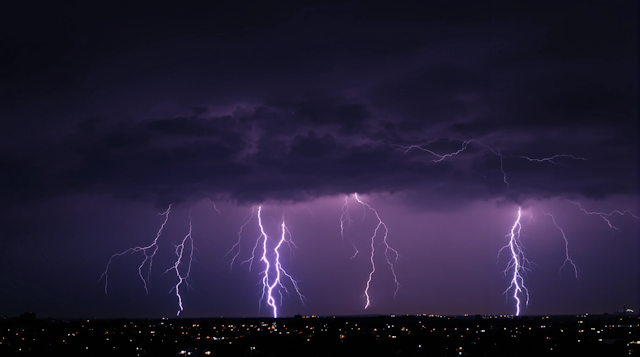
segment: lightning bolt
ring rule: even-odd
[[[495,150],[489,146],[476,139],[470,139],[472,140],[463,141],[460,149],[451,153],[445,154],[439,154],[431,150],[424,147],[417,145],[413,145],[407,146],[395,145],[404,150],[404,154],[408,153],[411,149],[416,149],[427,152],[437,157],[429,162],[434,163],[438,163],[446,159],[460,154],[466,150],[470,143],[476,143],[488,149],[495,155],[499,157],[500,161],[500,169],[503,176],[503,181],[509,189],[509,184],[507,180],[507,176],[506,172],[503,167],[503,156],[500,152]]]
[[[636,219],[640,219],[640,217],[635,215],[629,210],[622,211],[616,210],[609,213],[601,212],[594,212],[588,211],[582,207],[582,206],[579,202],[575,202],[565,198],[569,202],[573,204],[578,206],[580,210],[589,215],[597,215],[601,217],[608,225],[610,228],[619,231],[621,230],[615,226],[610,222],[609,218],[615,214],[622,216],[628,213],[631,216]]]
[[[360,200],[356,192],[354,195],[356,200],[366,208],[374,212],[375,215],[378,220],[378,223],[371,238],[371,252],[370,259],[372,268],[369,274],[364,294],[366,298],[366,303],[364,308],[366,309],[371,305],[370,301],[369,290],[372,279],[372,277],[376,270],[374,259],[375,251],[375,239],[378,234],[378,230],[382,227],[384,230],[383,238],[381,244],[385,246],[384,255],[392,273],[396,284],[396,289],[394,293],[395,298],[400,286],[395,271],[395,264],[399,256],[398,252],[394,249],[390,247],[387,241],[387,237],[389,231],[385,223],[381,219],[377,211],[368,204]],[[392,252],[394,256],[394,262],[392,263],[389,256],[389,252]]]
[[[261,233],[260,235],[256,240],[256,242],[252,250],[251,257],[244,261],[240,264],[249,263],[249,271],[251,271],[252,266],[255,259],[255,254],[260,242],[260,240],[263,236],[264,231],[263,233],[261,222],[260,211],[261,213],[261,206],[260,206],[258,211],[259,223],[261,229]],[[243,225],[243,227],[253,218],[253,214],[254,210],[252,207],[252,214],[248,221]],[[242,231],[242,226],[238,234],[240,240],[240,235]]]
[[[245,227],[252,219],[254,215],[255,210],[256,209],[252,208],[250,216],[240,228],[238,232],[238,240],[225,255],[223,258],[226,258],[228,255],[233,254],[233,256],[230,261],[229,266],[230,270],[232,270],[234,262],[240,253],[240,246],[242,234],[242,232]],[[237,246],[237,251],[235,251],[235,250]]]
[[[528,307],[529,299],[529,294],[527,289],[524,284],[523,274],[525,273],[527,269],[523,264],[529,264],[529,262],[524,255],[522,245],[520,242],[521,225],[520,221],[521,217],[521,209],[519,206],[517,218],[509,233],[504,237],[509,237],[509,243],[501,248],[498,254],[499,255],[503,250],[508,248],[511,254],[511,258],[506,268],[503,272],[506,275],[511,268],[513,271],[510,286],[505,290],[504,294],[507,294],[513,287],[513,296],[516,301],[516,316],[520,316],[520,309],[521,301],[519,296],[526,297],[526,304]]]
[[[221,214],[221,212],[217,207],[214,201],[209,198],[209,200],[212,204],[214,208],[215,211],[219,214]]]
[[[520,306],[521,302],[520,297],[526,297],[526,303],[528,306],[529,298],[528,291],[524,285],[523,274],[528,270],[524,265],[529,263],[524,254],[520,240],[520,234],[522,227],[520,222],[521,216],[521,210],[519,207],[518,214],[518,218],[512,228],[510,235],[509,243],[505,246],[501,248],[499,254],[507,247],[511,252],[511,259],[504,272],[505,276],[510,269],[514,269],[510,287],[505,291],[505,295],[510,289],[514,289],[513,295],[517,304],[517,315],[520,315]],[[436,157],[429,162],[437,163],[461,154],[473,143],[481,146],[487,149],[494,155],[500,158],[500,170],[503,176],[503,181],[509,189],[509,184],[504,166],[504,159],[505,155],[477,139],[470,139],[462,142],[461,148],[450,153],[442,154],[437,153],[423,146],[417,145],[404,146],[396,145],[405,154],[414,149],[421,150]],[[548,157],[537,158],[521,155],[506,155],[509,157],[527,160],[530,162],[547,163],[558,165],[565,165],[558,161],[560,159],[569,159],[587,161],[587,158],[566,154],[559,154]],[[568,241],[564,232],[556,222],[553,216],[544,212],[544,214],[551,217],[555,226],[559,229],[565,242],[565,260],[560,270],[569,263],[573,266],[576,277],[578,277],[578,269],[569,255]],[[580,207],[586,214],[595,214],[599,215],[608,223],[611,228],[618,229],[613,226],[607,218],[616,213],[623,215],[626,213],[633,215],[629,210],[623,212],[615,211],[610,214],[599,212],[589,212]],[[533,220],[532,214],[529,221]]]
[[[499,156],[500,160],[500,170],[503,175],[503,181],[506,185],[508,189],[509,188],[509,184],[507,180],[507,175],[505,171],[504,172],[503,161],[503,156],[498,150],[497,155]],[[491,151],[493,152],[492,148]]]
[[[344,241],[345,231],[348,231],[349,226],[353,222],[350,217],[349,211],[348,202],[349,195],[346,195],[344,203],[342,207],[342,214],[340,218],[340,226],[341,236]],[[359,251],[355,245],[352,242],[351,244],[355,251],[354,255],[350,258],[352,259],[358,255]]]
[[[555,159],[560,158],[569,158],[575,160],[580,160],[584,161],[588,160],[587,158],[577,157],[573,155],[565,154],[559,154],[549,157],[539,159],[537,158],[532,158],[525,156],[510,156],[525,159],[531,162],[548,162],[554,164],[560,165],[564,165],[564,164],[554,161]]]
[[[429,162],[437,163],[442,161],[450,157],[456,156],[466,150],[469,143],[473,142],[477,142],[486,147],[486,145],[475,139],[471,139],[473,140],[463,141],[461,149],[451,153],[445,154],[439,154],[431,150],[419,145],[412,145],[408,146],[396,145],[398,147],[404,150],[405,154],[412,150],[412,149],[416,149],[427,152],[437,157]]]
[[[193,257],[193,251],[194,249],[192,235],[192,218],[190,213],[189,232],[183,239],[180,244],[175,246],[175,251],[177,258],[173,266],[167,269],[163,274],[165,274],[173,270],[176,274],[178,281],[174,287],[169,292],[175,291],[179,306],[176,316],[179,316],[183,309],[182,299],[179,288],[184,281],[189,287],[188,283]],[[186,272],[180,274],[180,266],[183,265],[183,259],[187,242],[189,243],[189,254]]]
[[[556,227],[561,233],[565,243],[565,259],[562,266],[560,268],[560,273],[563,267],[565,267],[567,263],[571,264],[574,270],[575,276],[577,280],[578,278],[578,268],[569,255],[569,248],[568,241],[565,234],[564,230],[556,223],[555,218],[552,214],[546,213],[543,209],[543,214],[549,216]]]
[[[420,150],[428,153],[436,157],[429,162],[434,163],[438,163],[444,160],[460,154],[466,150],[471,143],[475,143],[486,148],[494,155],[500,158],[500,170],[503,175],[503,181],[509,189],[509,183],[507,179],[507,174],[504,169],[503,160],[504,155],[498,150],[496,150],[477,139],[471,139],[462,142],[461,148],[453,152],[445,154],[439,154],[423,146],[417,145],[401,146],[403,145],[394,145],[402,150],[404,154],[405,154],[414,149]],[[519,156],[510,155],[507,157],[513,157],[527,160],[531,162],[547,162],[553,164],[557,164],[564,165],[554,160],[561,158],[568,158],[576,160],[586,160],[588,159],[567,154],[558,154],[550,157],[538,158],[533,158],[526,156],[519,155]]]
[[[282,295],[281,288],[289,295],[289,291],[281,280],[284,275],[291,283],[298,296],[303,304],[306,298],[301,292],[297,281],[284,269],[280,260],[280,249],[282,245],[286,243],[291,248],[296,246],[291,237],[291,233],[286,225],[283,217],[281,225],[281,236],[273,250],[273,262],[269,258],[269,248],[268,243],[270,238],[265,231],[262,219],[262,208],[260,205],[257,211],[258,223],[260,234],[252,250],[251,257],[241,263],[249,263],[249,271],[250,271],[256,256],[256,252],[259,246],[262,246],[262,255],[259,261],[264,262],[264,269],[261,274],[262,294],[259,303],[259,307],[263,300],[271,308],[274,318],[278,317],[278,311],[274,295],[277,290],[280,296],[280,304],[282,304]],[[238,233],[238,241],[226,255],[233,254],[237,245],[238,249],[234,255],[231,262],[231,267],[240,252],[239,246],[243,229],[254,217],[255,210],[253,208],[250,217],[241,227]]]
[[[114,257],[125,255],[130,253],[143,252],[145,258],[139,266],[138,269],[139,275],[142,281],[146,293],[148,294],[148,290],[147,283],[149,283],[149,277],[152,267],[154,257],[158,249],[157,242],[168,220],[172,205],[171,203],[166,211],[158,214],[165,216],[165,218],[157,233],[156,237],[150,245],[142,247],[139,246],[130,248],[125,251],[118,253],[112,255],[107,263],[106,268],[100,279],[105,278],[105,294],[107,293],[108,283],[108,271]],[[146,279],[142,274],[142,270],[148,260],[149,266]]]

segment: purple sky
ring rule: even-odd
[[[640,221],[628,214],[612,216],[613,230],[600,216],[584,214],[570,199],[590,211],[630,210],[640,217],[638,197],[637,10],[636,1],[483,1],[247,3],[219,1],[202,7],[185,8],[159,5],[60,5],[55,3],[3,5],[0,11],[0,166],[1,316],[35,310],[42,317],[173,317],[177,308],[176,295],[167,293],[176,282],[175,273],[162,275],[175,261],[174,247],[188,231],[192,211],[194,254],[190,291],[183,286],[184,316],[270,316],[266,304],[260,305],[260,261],[250,270],[239,262],[248,258],[259,232],[255,218],[244,228],[238,261],[230,271],[228,255],[253,207],[262,206],[266,233],[276,239],[283,215],[297,248],[282,250],[283,267],[298,280],[306,305],[293,294],[282,301],[281,314],[514,314],[514,298],[502,293],[509,285],[507,252],[497,255],[522,207],[522,242],[531,265],[525,279],[531,299],[523,314],[603,313],[638,306],[640,269],[638,236]],[[389,229],[388,243],[401,254],[395,266],[400,288],[394,299],[395,284],[380,249],[374,257],[377,265],[371,286],[371,307],[365,311],[363,293],[370,268],[370,239],[378,221],[355,200],[353,192],[377,210]],[[98,281],[111,254],[151,244],[171,202],[173,210],[159,242],[147,296],[137,272],[143,253],[114,258],[109,271],[109,293],[104,295],[104,281]],[[560,231],[543,212],[552,213],[567,237],[571,257],[580,270],[578,280],[564,263],[565,245]],[[344,239],[339,235],[342,206],[348,193],[352,223]],[[455,152],[473,139],[460,154],[435,163],[436,156],[416,149],[405,152],[399,146],[419,145],[440,155]],[[554,163],[529,161],[559,154],[573,155],[587,160],[559,157]],[[352,243],[361,251],[354,259]]]

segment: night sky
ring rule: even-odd
[[[0,315],[14,316],[32,310],[40,317],[172,317],[177,313],[176,271],[162,274],[176,263],[176,248],[192,226],[193,256],[189,286],[181,285],[184,317],[271,316],[270,309],[260,300],[262,263],[257,257],[250,272],[247,260],[260,234],[256,216],[244,226],[238,247],[238,230],[260,206],[271,249],[279,237],[283,216],[295,245],[281,247],[282,266],[297,280],[305,301],[303,305],[287,281],[279,315],[432,314],[514,314],[515,302],[509,288],[508,250],[499,254],[522,207],[522,244],[530,264],[524,279],[531,298],[523,314],[613,313],[625,306],[638,310],[640,269],[639,230],[638,172],[637,1],[434,1],[363,2],[316,2],[211,1],[206,5],[162,5],[157,2],[13,2],[0,7]],[[398,292],[384,254],[381,229],[375,239],[375,270],[370,288],[371,306],[365,310],[364,288],[370,271],[371,238],[378,223],[375,213],[356,201],[354,194],[375,209],[388,228],[387,243],[400,254],[394,267],[400,287]],[[101,276],[112,254],[152,243],[171,203],[171,214],[158,242],[146,294],[137,269],[146,256],[141,252],[114,257],[109,268],[108,295]],[[346,195],[352,222],[341,237],[340,222]],[[611,229],[601,215],[586,214],[573,201],[589,212],[631,211],[610,216]],[[580,272],[565,264],[565,245],[560,228],[566,235],[570,255]],[[550,161],[531,161],[566,154]]]

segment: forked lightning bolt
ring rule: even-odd
[[[521,208],[519,208],[517,218],[509,234],[505,236],[509,238],[509,243],[500,249],[499,254],[505,249],[509,249],[511,257],[506,269],[502,272],[506,275],[511,270],[512,270],[510,286],[504,292],[506,295],[513,287],[513,296],[516,301],[516,316],[520,315],[521,306],[521,301],[520,297],[526,298],[526,306],[529,302],[529,296],[528,291],[524,284],[523,276],[527,269],[524,264],[529,264],[528,260],[525,257],[522,246],[520,242],[521,225],[520,221],[521,217]]]
[[[511,259],[507,267],[504,272],[505,274],[511,269],[513,269],[513,274],[510,286],[505,293],[514,288],[513,296],[517,304],[517,315],[519,315],[521,302],[520,297],[526,297],[526,303],[528,306],[529,296],[528,291],[524,285],[523,275],[527,269],[524,264],[528,264],[523,251],[520,241],[520,232],[522,227],[520,221],[521,215],[521,211],[519,208],[518,217],[509,236],[509,244],[503,247],[500,252],[508,247],[511,252]],[[461,148],[453,152],[445,154],[439,154],[429,149],[424,146],[416,145],[405,146],[397,145],[405,154],[414,149],[420,150],[435,156],[430,163],[437,163],[462,153],[466,150],[471,143],[477,144],[486,148],[494,155],[499,157],[500,161],[500,170],[503,176],[503,181],[509,189],[509,183],[507,179],[507,174],[504,168],[504,158],[505,156],[541,163],[547,162],[555,165],[564,165],[556,160],[563,158],[575,160],[588,160],[585,158],[567,154],[559,154],[548,157],[540,158],[533,158],[521,155],[505,155],[498,150],[496,150],[477,139],[472,139],[462,142]],[[564,232],[556,223],[554,217],[549,214],[542,212],[546,215],[551,216],[554,224],[560,231],[565,241],[565,260],[561,269],[568,263],[572,265],[577,279],[578,269],[569,255],[568,245],[568,241]],[[610,227],[614,228],[605,216],[611,215],[597,212],[588,212],[583,209],[584,212],[590,214],[598,214],[608,223]],[[625,214],[618,211],[613,213]]]
[[[356,192],[354,195],[356,200],[360,203],[367,209],[373,211],[378,221],[378,223],[371,238],[371,252],[370,259],[372,268],[369,274],[364,293],[366,299],[365,310],[371,305],[369,293],[369,290],[373,275],[376,271],[374,258],[375,252],[375,239],[378,234],[379,229],[382,227],[384,230],[382,241],[379,245],[384,245],[384,255],[393,275],[396,285],[396,289],[394,293],[394,298],[400,287],[395,271],[395,264],[399,256],[398,252],[394,249],[390,247],[387,241],[387,237],[389,231],[385,223],[381,219],[377,211],[368,204],[360,200]],[[393,252],[393,258],[394,262],[391,262],[389,252]]]
[[[108,283],[108,271],[114,257],[120,256],[131,253],[139,252],[143,252],[145,258],[139,266],[138,269],[139,275],[143,283],[145,291],[148,295],[148,289],[147,284],[149,281],[149,277],[152,267],[154,256],[158,249],[157,242],[168,220],[172,205],[169,205],[168,209],[164,212],[157,215],[164,215],[165,218],[154,240],[150,245],[143,247],[136,247],[130,248],[125,251],[118,253],[112,255],[107,263],[106,268],[100,279],[105,278],[105,294],[107,293]],[[148,260],[149,261],[149,265],[146,279],[143,275],[142,270]]]
[[[165,274],[173,270],[176,274],[178,281],[171,291],[175,291],[178,300],[179,308],[176,315],[179,316],[183,309],[182,299],[179,288],[183,282],[188,286],[188,281],[191,269],[191,266],[193,258],[193,250],[194,250],[192,234],[192,220],[190,214],[189,230],[188,234],[183,239],[181,243],[175,247],[175,251],[177,258],[173,266],[169,268],[165,271]],[[187,243],[189,243],[188,249],[189,253],[188,260],[186,264],[183,263],[184,255]],[[186,272],[180,272],[180,265],[186,265]]]
[[[295,246],[291,239],[291,234],[283,219],[281,225],[281,236],[273,250],[273,255],[269,253],[269,244],[270,238],[265,231],[262,219],[262,207],[259,205],[257,213],[260,235],[256,241],[250,257],[241,263],[249,263],[249,270],[251,270],[259,246],[262,245],[262,255],[259,260],[264,263],[264,269],[261,274],[262,276],[262,294],[259,302],[266,300],[267,305],[271,308],[274,318],[279,316],[274,295],[276,291],[280,294],[280,303],[282,303],[282,296],[281,289],[288,293],[288,289],[282,284],[282,276],[288,278],[303,304],[304,304],[305,297],[301,293],[297,282],[282,266],[280,259],[280,248],[286,242],[290,247]],[[252,209],[251,217],[242,225],[238,233],[238,241],[227,254],[230,254],[240,242],[242,231],[247,224],[251,221],[254,215],[254,210]],[[237,252],[232,259],[231,264],[232,265],[239,253],[239,247]],[[272,262],[269,258],[270,254],[274,257]]]

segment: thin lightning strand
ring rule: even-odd
[[[297,247],[295,243],[292,239],[291,236],[292,238],[291,232],[290,232],[288,227],[286,226],[283,227],[290,238],[287,240],[284,241],[289,245],[290,248],[294,249],[298,248]],[[284,216],[283,218],[283,223],[284,221]]]
[[[373,274],[376,272],[374,259],[375,251],[375,239],[381,226],[384,228],[384,233],[382,243],[385,247],[384,255],[393,275],[396,285],[396,289],[394,293],[395,298],[400,286],[395,271],[395,264],[399,256],[398,252],[394,249],[390,247],[387,241],[388,229],[385,223],[381,220],[377,211],[368,204],[360,200],[356,192],[355,195],[354,193],[355,199],[365,207],[373,211],[376,216],[378,223],[371,238],[371,254],[370,258],[372,269],[369,274],[364,294],[366,298],[366,303],[364,308],[366,309],[371,305],[370,301],[369,290]],[[389,257],[389,251],[393,252],[394,256],[395,256],[393,264]]]
[[[543,214],[548,216],[551,217],[552,221],[556,227],[561,233],[565,243],[565,259],[562,266],[560,268],[560,273],[563,267],[565,267],[567,263],[571,264],[574,270],[575,276],[577,280],[578,278],[578,269],[576,265],[571,258],[569,254],[569,245],[568,240],[566,237],[565,233],[561,227],[556,223],[555,218],[552,214],[546,213],[543,209]]]
[[[445,154],[439,154],[431,150],[419,145],[408,145],[410,146],[394,145],[403,150],[405,154],[414,149],[416,149],[427,152],[437,157],[429,162],[433,163],[437,163],[449,158],[457,155],[465,151],[470,143],[476,143],[490,150],[492,153],[500,158],[500,169],[503,176],[503,182],[509,187],[506,171],[504,170],[503,163],[503,157],[504,155],[477,139],[471,139],[462,142],[462,146],[459,150]],[[575,160],[586,160],[588,159],[567,154],[558,154],[550,157],[538,158],[533,158],[526,156],[516,156],[510,155],[510,157],[525,159],[531,162],[548,162],[552,164],[556,164],[563,165],[553,160],[560,158],[569,158]]]
[[[530,215],[529,219],[529,223],[527,224],[531,225],[531,222],[535,222],[535,220],[533,216],[533,213],[531,212],[528,214]]]
[[[561,157],[568,158],[575,160],[581,160],[585,161],[588,160],[587,158],[577,157],[573,155],[563,154],[557,154],[559,155],[554,155],[550,157],[538,159],[536,158],[532,158],[525,156],[512,156],[515,157],[525,159],[532,162],[550,162],[548,163],[563,165],[562,163],[555,162],[554,160]]]
[[[503,176],[503,181],[506,185],[508,189],[509,188],[509,184],[507,181],[507,175],[505,171],[504,172],[503,163],[503,157],[498,150],[498,154],[500,158],[500,171],[502,172]]]
[[[251,214],[247,220],[240,228],[238,232],[238,240],[225,255],[223,258],[226,258],[228,255],[233,254],[233,256],[229,264],[230,271],[231,270],[232,270],[234,262],[240,253],[240,246],[242,234],[242,232],[245,227],[252,219],[254,215],[255,209],[253,208],[252,207]],[[238,248],[236,252],[234,253],[236,247]]]
[[[212,204],[215,210],[218,214],[221,214],[221,212],[217,207],[214,201],[209,198],[209,200]]]
[[[615,226],[610,222],[608,218],[609,218],[614,214],[618,214],[622,216],[628,213],[631,216],[636,219],[640,219],[640,217],[635,215],[629,210],[621,211],[615,210],[610,213],[600,212],[594,212],[588,211],[582,207],[580,203],[569,200],[564,198],[569,202],[578,206],[580,210],[582,210],[585,214],[592,215],[597,215],[601,217],[608,225],[612,229],[620,231],[620,229]]]
[[[523,274],[525,273],[526,269],[524,264],[529,262],[525,257],[520,240],[521,225],[520,221],[521,217],[521,207],[518,210],[518,216],[507,237],[509,237],[509,243],[500,249],[499,254],[506,248],[509,248],[511,254],[511,258],[506,269],[502,272],[506,275],[509,270],[513,269],[512,279],[509,287],[503,292],[507,294],[509,290],[514,289],[513,296],[516,301],[516,316],[520,316],[520,309],[521,301],[519,295],[526,297],[526,306],[529,302],[529,294],[527,289],[524,284]]]
[[[348,204],[348,200],[349,196],[345,194],[345,201],[342,207],[342,214],[340,218],[340,226],[341,236],[344,241],[345,232],[349,230],[348,229],[351,223],[353,223],[350,217]],[[355,251],[351,259],[355,258],[359,252],[356,246],[352,242],[351,244]]]
[[[255,259],[255,254],[260,242],[260,240],[263,236],[264,233],[262,229],[261,218],[260,214],[261,212],[261,206],[259,206],[258,215],[259,221],[259,225],[261,229],[261,233],[259,237],[256,239],[256,243],[253,248],[252,251],[250,258],[249,258],[240,264],[249,263],[249,271],[251,271],[252,266]],[[253,207],[252,209],[252,217],[253,215]],[[248,221],[244,224],[246,225],[249,221]],[[249,220],[251,220],[251,216]],[[240,230],[239,235],[241,232]]]
[[[451,153],[440,155],[433,151],[419,145],[411,145],[409,146],[395,145],[405,150],[404,151],[405,154],[412,150],[412,149],[416,149],[427,152],[437,157],[430,162],[437,163],[442,161],[450,157],[455,156],[466,150],[469,143],[473,141],[480,142],[474,139],[467,141],[463,141],[461,149]]]
[[[278,258],[276,261],[276,265],[283,275],[287,277],[291,283],[295,290],[302,304],[304,305],[306,298],[301,292],[299,288],[298,283],[283,267],[279,259],[279,253],[276,251],[278,254]],[[281,241],[278,246],[285,242],[291,247],[296,248],[296,246],[292,239],[292,236],[288,228],[285,224],[284,218],[283,216],[282,223],[282,236]],[[280,282],[279,284],[288,294],[289,292],[285,286]],[[286,235],[288,235],[290,239],[286,239]],[[282,305],[282,299],[281,302]]]
[[[304,206],[308,211],[309,212],[311,216],[315,218],[315,216],[311,209],[307,206]]]
[[[107,293],[108,283],[108,271],[111,263],[114,257],[137,252],[142,252],[146,256],[138,268],[139,275],[143,283],[145,291],[148,295],[148,289],[147,285],[152,267],[154,256],[158,249],[157,242],[168,220],[172,205],[171,203],[166,211],[157,215],[164,215],[165,218],[157,233],[156,237],[150,245],[143,247],[134,247],[122,252],[114,254],[110,257],[105,270],[100,279],[105,278],[105,294]],[[149,266],[146,280],[142,273],[142,270],[147,261],[149,261]],[[147,254],[149,250],[151,254]]]
[[[178,300],[179,308],[176,315],[178,317],[183,310],[182,298],[179,290],[180,286],[184,281],[189,287],[188,283],[193,257],[193,251],[194,249],[192,235],[192,220],[190,214],[189,230],[188,234],[183,239],[181,243],[175,247],[175,251],[177,258],[175,264],[166,270],[165,274],[173,270],[176,274],[178,281],[171,291],[175,291]],[[182,274],[180,272],[180,266],[183,265],[182,259],[183,259],[185,249],[185,245],[188,241],[190,245],[189,250],[189,257],[188,259],[186,273]]]
[[[344,203],[342,207],[342,214],[340,218],[340,225],[341,237],[344,239],[345,230],[348,230],[349,225],[354,222],[350,219],[348,204],[348,194],[347,196],[346,194]],[[345,224],[346,222],[346,226],[345,228]]]
[[[472,140],[463,141],[460,149],[454,152],[442,155],[438,154],[433,151],[418,145],[413,145],[407,146],[395,145],[403,149],[405,154],[409,152],[410,150],[415,149],[421,150],[429,153],[433,155],[437,158],[430,161],[432,163],[437,163],[442,161],[446,159],[457,155],[465,151],[470,143],[474,142],[490,150],[492,153],[500,158],[500,169],[503,176],[503,181],[509,189],[509,184],[507,180],[507,175],[503,168],[503,156],[500,152],[495,150],[487,145],[476,139],[470,139]]]

